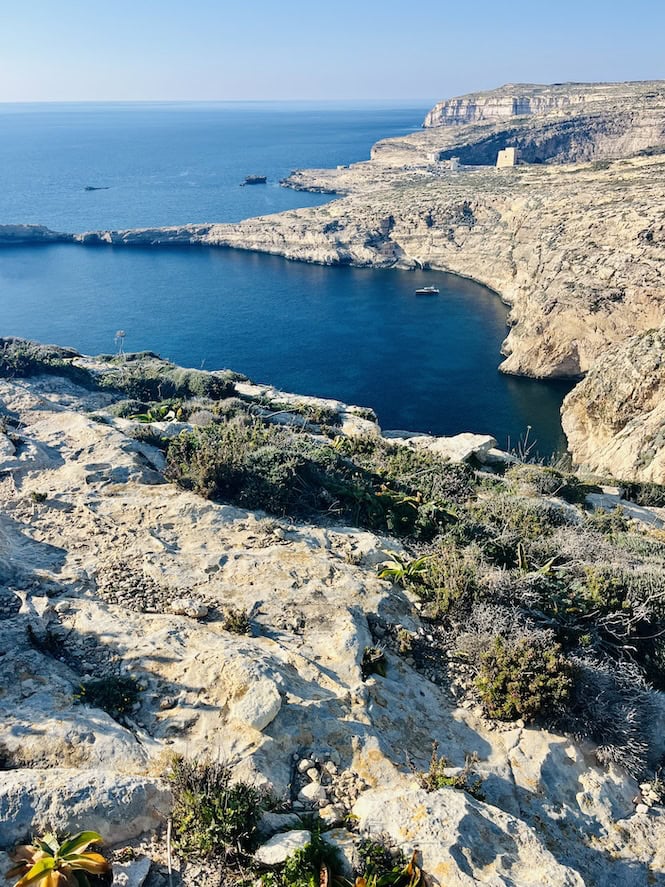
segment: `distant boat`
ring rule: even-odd
[[[109,186],[94,186],[86,185],[84,188],[85,192],[86,191],[109,190]]]
[[[244,185],[265,184],[267,181],[267,176],[261,175],[247,175],[243,183],[240,184]]]
[[[439,295],[439,289],[433,286],[421,287],[423,288],[416,289],[415,294],[418,295]]]

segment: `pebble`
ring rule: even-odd
[[[170,611],[177,615],[183,615],[198,619],[207,617],[209,611],[207,605],[200,600],[195,598],[177,598],[171,602]]]
[[[306,771],[306,776],[313,782],[320,782],[320,775],[318,770],[314,766]]]
[[[635,812],[639,814],[646,814],[649,812],[649,808],[645,803],[641,803],[636,806]]]
[[[297,768],[299,773],[305,773],[309,770],[314,767],[314,763],[311,759],[303,758],[298,764]]]

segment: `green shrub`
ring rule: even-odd
[[[21,378],[43,374],[57,375],[65,377],[77,384],[90,388],[96,387],[93,375],[87,369],[75,365],[73,361],[81,356],[76,350],[56,346],[42,345],[22,339],[9,337],[0,339],[0,377]]]
[[[154,355],[153,354],[128,354],[121,358],[113,358],[107,361],[110,365],[98,378],[98,386],[124,392],[129,398],[149,402],[159,402],[170,399],[205,398],[215,401],[232,396],[235,392],[234,375],[227,372],[207,372],[179,367]]]
[[[251,635],[251,623],[249,611],[245,609],[229,607],[224,613],[222,624],[222,628],[228,632],[240,635]]]
[[[610,569],[605,569],[594,566],[584,566],[584,580],[576,584],[576,588],[580,593],[580,597],[583,602],[582,607],[583,612],[605,614],[620,610],[630,610],[630,604],[626,596],[626,589],[620,578]]]
[[[366,879],[374,878],[377,882],[390,874],[400,872],[406,863],[406,858],[401,850],[393,851],[381,840],[374,839],[370,837],[363,837],[357,843],[354,850],[354,870],[357,876]]]
[[[422,496],[396,480],[387,481],[341,454],[337,448],[327,443],[322,444],[303,433],[263,423],[257,418],[238,416],[233,419],[185,433],[172,440],[168,448],[166,477],[208,498],[226,500],[250,509],[262,509],[277,515],[310,515],[315,512],[343,516],[358,525],[416,538],[431,538],[449,517],[448,513],[434,503],[424,502]]]
[[[326,405],[301,401],[283,402],[267,398],[253,397],[251,403],[261,407],[273,414],[292,414],[300,416],[305,422],[317,425],[326,425],[332,427],[338,427],[341,423],[340,413],[334,408]]]
[[[665,507],[665,485],[648,482],[622,482],[621,487],[622,496],[627,500],[643,506],[660,507]]]
[[[353,438],[337,438],[336,445],[338,450],[352,459],[357,464],[388,481],[398,482],[404,487],[418,493],[424,502],[435,502],[441,506],[445,504],[463,504],[475,495],[474,473],[465,463],[452,463],[434,453],[388,442],[374,435],[367,435]]]
[[[471,605],[478,589],[478,574],[473,551],[461,551],[446,541],[442,541],[429,550],[424,572],[418,584],[412,588],[428,605],[425,612],[428,617],[438,619],[450,612],[453,608],[468,609]]]
[[[169,444],[169,439],[156,430],[150,425],[142,425],[134,427],[130,430],[128,436],[140,443],[155,447],[165,452]]]
[[[135,678],[129,676],[111,675],[106,677],[87,681],[82,683],[79,691],[74,698],[77,703],[88,705],[102,709],[115,719],[121,718],[130,713],[139,700],[140,688]]]
[[[321,873],[325,870],[326,884],[332,884],[332,875],[339,868],[338,851],[323,839],[319,829],[313,828],[311,834],[311,841],[305,847],[291,855],[277,871],[264,874],[260,881],[262,887],[314,887],[321,883]]]
[[[629,522],[620,506],[616,506],[613,510],[609,512],[602,509],[595,509],[585,517],[585,523],[588,528],[606,535],[613,535],[627,531],[629,526]]]
[[[232,782],[230,767],[206,760],[190,760],[175,755],[167,774],[173,793],[173,814],[174,846],[185,857],[205,858],[214,856],[226,863],[236,861],[254,849],[257,825],[268,800],[266,796],[245,782]]]
[[[478,501],[470,507],[470,513],[476,520],[490,527],[503,532],[512,532],[523,540],[535,540],[550,533],[555,528],[570,522],[570,518],[563,509],[554,504],[540,500],[506,494],[499,494]]]
[[[108,407],[108,412],[113,416],[119,418],[129,418],[137,414],[145,412],[149,409],[150,404],[144,401],[132,399],[124,399],[112,404]]]
[[[521,463],[517,463],[506,471],[505,477],[517,492],[531,492],[539,495],[552,496],[557,496],[571,503],[583,503],[590,492],[599,492],[600,488],[594,485],[585,484],[575,475],[571,472],[562,472],[552,467]]]
[[[490,717],[502,720],[515,720],[519,718],[528,721],[556,713],[567,702],[572,686],[571,667],[563,655],[559,644],[547,636],[535,635],[509,641],[498,636],[489,650],[482,655],[476,685],[487,713]]]
[[[367,835],[359,840],[354,851],[354,872],[356,876],[355,887],[422,887],[429,882],[416,863],[417,853],[414,852],[409,862],[399,848],[388,847],[382,836],[378,839]]]
[[[435,740],[432,744],[432,751],[428,771],[417,774],[421,788],[428,792],[438,791],[443,788],[453,788],[465,791],[479,800],[483,800],[482,785],[482,777],[475,772],[474,767],[478,760],[476,755],[467,757],[464,767],[454,775],[445,775],[450,765],[445,757],[438,754],[438,744]]]

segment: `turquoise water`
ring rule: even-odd
[[[137,249],[58,245],[0,249],[0,335],[18,335],[72,346],[89,353],[112,351],[115,330],[125,329],[127,350],[151,349],[183,365],[209,368],[229,367],[283,389],[331,397],[374,407],[383,427],[451,434],[468,430],[495,434],[501,445],[515,444],[529,425],[543,455],[565,446],[557,412],[568,386],[507,377],[498,373],[499,349],[506,332],[506,311],[495,294],[471,282],[446,274],[323,267],[290,262],[274,257],[222,249]],[[329,200],[276,187],[276,180],[297,165],[328,166],[366,158],[373,140],[417,128],[426,109],[336,108],[315,109],[298,106],[64,106],[0,109],[0,176],[0,222],[39,222],[61,231],[234,219]],[[247,173],[267,174],[274,184],[239,188],[239,183]],[[414,297],[416,287],[433,284],[442,290],[438,297]],[[109,187],[106,191],[84,192],[86,184]]]

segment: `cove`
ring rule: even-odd
[[[467,431],[494,434],[501,447],[514,446],[530,425],[541,456],[566,449],[559,418],[560,401],[572,385],[509,377],[497,372],[500,345],[506,334],[506,309],[494,293],[479,284],[445,273],[329,267],[297,263],[262,254],[212,248],[177,249],[97,248],[56,245],[36,247],[13,247],[0,250],[0,333],[72,346],[86,353],[113,352],[115,330],[126,330],[126,350],[152,350],[184,366],[212,369],[227,367],[288,391],[329,397],[374,408],[384,429],[404,429],[446,435]],[[416,287],[437,285],[440,296],[415,297]]]

